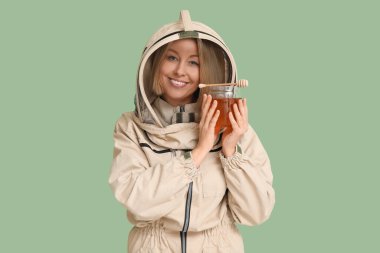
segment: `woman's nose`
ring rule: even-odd
[[[178,62],[178,63],[175,70],[176,74],[181,75],[185,74],[185,66],[183,65],[186,65],[182,62]]]

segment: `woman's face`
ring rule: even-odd
[[[162,96],[165,101],[174,106],[183,105],[192,102],[192,98],[193,94],[198,88],[200,78],[199,71],[199,63],[198,48],[194,39],[182,39],[173,42],[168,45],[168,49],[165,55],[160,68],[160,74],[163,92]]]

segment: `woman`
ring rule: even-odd
[[[236,82],[236,68],[232,55],[218,34],[210,28],[200,23],[191,21],[188,11],[181,11],[180,21],[164,26],[155,33],[144,49],[138,73],[136,103],[136,111],[122,114],[116,125],[114,135],[115,144],[113,161],[109,181],[116,198],[126,207],[129,221],[134,225],[128,240],[128,252],[244,252],[243,242],[235,224],[255,225],[264,222],[269,217],[274,205],[274,191],[272,187],[272,176],[269,159],[258,137],[248,122],[248,111],[245,99],[234,105],[233,112],[228,115],[232,125],[232,131],[215,134],[215,125],[220,113],[216,108],[217,102],[199,90],[198,83]]]

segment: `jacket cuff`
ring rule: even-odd
[[[184,153],[185,172],[188,178],[192,181],[193,181],[193,179],[199,175],[199,169],[197,169],[192,159],[191,152],[189,151]]]
[[[232,156],[226,158],[220,150],[219,155],[222,165],[223,168],[235,169],[239,168],[241,163],[246,161],[248,159],[242,154],[242,150],[240,146],[238,145],[237,144],[235,152]]]

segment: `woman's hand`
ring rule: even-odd
[[[214,144],[215,140],[217,136],[215,133],[215,126],[220,113],[220,111],[216,109],[217,105],[217,101],[212,101],[212,96],[204,94],[203,96],[201,110],[202,110],[201,115],[201,119],[199,125],[199,138],[197,146],[192,151],[192,158],[197,168],[199,166],[205,157],[212,148]]]
[[[233,105],[233,113],[229,111],[229,118],[232,127],[232,131],[224,131],[222,138],[222,151],[225,157],[232,156],[235,152],[236,146],[242,136],[247,132],[248,128],[248,111],[246,101],[246,99],[239,99],[238,102]]]

